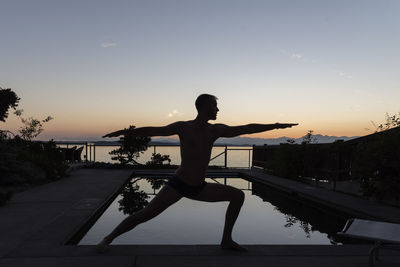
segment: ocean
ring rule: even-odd
[[[236,168],[247,168],[250,166],[252,159],[252,147],[246,146],[228,146],[227,155],[227,167]],[[150,146],[147,150],[140,154],[139,158],[136,158],[138,162],[143,164],[150,160],[152,155],[154,151],[163,155],[169,155],[171,160],[171,164],[179,165],[181,161],[180,154],[180,146],[156,146],[154,149],[154,146]],[[111,159],[111,155],[108,153],[111,151],[118,148],[118,146],[98,146],[98,144],[95,148],[95,161],[98,162],[114,163],[119,162]],[[224,153],[216,158],[210,161],[209,165],[224,166],[225,162],[225,158]],[[224,151],[226,147],[213,147],[212,152],[211,159]],[[82,160],[86,159],[85,158],[86,152],[84,147],[82,154]],[[90,159],[90,153],[88,147],[88,156]],[[71,147],[75,145],[69,144],[68,147]],[[66,147],[66,145],[60,145],[60,147]],[[92,153],[91,157],[94,158],[92,148]],[[79,147],[83,145],[77,145]]]

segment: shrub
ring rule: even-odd
[[[109,153],[112,157],[110,158],[113,160],[118,160],[122,164],[127,164],[129,163],[137,165],[142,165],[135,160],[140,156],[140,154],[147,150],[149,141],[152,140],[148,137],[143,137],[134,135],[130,131],[126,131],[123,137],[120,138],[119,142],[121,145],[120,147],[114,150]],[[135,126],[129,126],[129,130],[135,128]]]
[[[400,127],[388,131],[379,133],[375,137],[358,143],[355,148],[353,155],[352,177],[360,180],[360,184],[363,194],[370,197],[374,197],[381,200],[388,200],[392,199],[399,200],[400,184]]]

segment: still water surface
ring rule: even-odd
[[[337,217],[331,214],[326,214],[312,207],[305,206],[301,203],[297,203],[260,183],[252,182],[239,178],[207,178],[206,181],[210,183],[224,183],[242,189],[245,194],[245,201],[233,231],[233,236],[236,241],[243,244],[331,244],[331,235],[342,228],[346,218]],[[228,203],[224,202],[210,203],[191,200],[186,198],[182,199],[170,207],[157,217],[120,236],[114,240],[112,244],[219,244],[223,230],[225,213]],[[153,188],[148,179],[133,178],[139,181],[132,184],[132,188],[138,187],[134,190],[139,199],[132,202],[132,195],[127,194],[123,203],[123,196],[119,195],[78,244],[80,245],[97,244],[103,237],[111,232],[118,223],[128,216],[129,209],[143,201],[145,195],[138,193],[142,191],[148,195],[149,202],[159,190]]]

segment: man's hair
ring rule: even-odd
[[[197,111],[201,111],[199,110],[208,102],[212,100],[217,100],[218,98],[216,96],[208,94],[202,94],[198,96],[195,102],[195,104]]]

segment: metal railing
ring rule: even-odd
[[[224,155],[224,167],[227,168],[227,159],[228,151],[248,151],[248,168],[251,168],[251,153],[253,149],[252,147],[250,148],[228,148],[228,146],[226,145],[223,147],[225,148],[224,151],[210,159],[210,162],[215,159],[223,155]]]
[[[56,145],[65,145],[67,149],[73,146],[84,146],[85,153],[83,156],[85,162],[91,163],[96,162],[96,146],[114,146],[118,147],[117,143],[116,145],[107,144],[97,144],[93,142],[66,142],[56,141]],[[252,156],[253,149],[252,145],[247,148],[238,148],[233,146],[223,145],[215,145],[212,147],[223,147],[224,149],[222,152],[215,156],[210,159],[210,162],[224,155],[223,166],[224,168],[228,168],[228,151],[248,151],[248,161],[247,168],[251,168],[252,164],[251,156]],[[152,144],[154,145],[149,145],[149,149],[152,147],[154,155],[157,153],[157,147],[179,147],[179,144]],[[244,167],[229,167],[232,168],[246,168]]]

